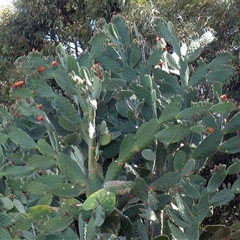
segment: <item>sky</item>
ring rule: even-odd
[[[0,7],[5,6],[3,5],[7,5],[11,3],[11,0],[0,0]]]

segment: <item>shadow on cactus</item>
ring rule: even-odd
[[[227,175],[236,174],[240,171],[240,163],[238,159],[228,167],[220,165],[212,169],[212,175],[208,183],[198,172],[216,151],[232,154],[239,151],[240,139],[238,134],[240,115],[234,102],[222,93],[222,83],[228,80],[233,72],[233,68],[229,63],[231,56],[228,52],[221,52],[209,63],[198,57],[204,46],[214,40],[214,32],[210,29],[205,29],[201,35],[193,35],[186,44],[179,41],[174,30],[173,24],[162,19],[155,19],[155,30],[157,35],[156,46],[149,48],[136,30],[130,32],[122,16],[115,16],[110,24],[106,24],[103,19],[98,22],[99,31],[91,38],[89,51],[83,52],[79,59],[67,55],[61,43],[57,48],[57,57],[44,57],[41,53],[34,51],[16,61],[16,67],[25,74],[25,79],[15,83],[12,87],[11,94],[17,101],[10,110],[1,105],[0,112],[2,117],[0,137],[1,175],[1,219],[0,234],[6,239],[20,238],[31,239],[115,239],[122,236],[123,239],[205,239],[206,235],[213,240],[225,233],[221,227],[213,231],[201,224],[204,219],[211,215],[211,209],[228,203],[239,192],[240,183],[238,178],[231,186],[220,188]],[[214,99],[212,103],[198,95],[199,85],[202,81],[208,81],[211,86]],[[227,237],[239,235],[237,225],[228,228]],[[173,53],[169,53],[166,48],[166,41],[173,47]],[[234,136],[223,142],[223,136],[232,132]],[[198,65],[194,70],[190,63],[198,58]],[[231,112],[236,112],[230,120],[225,121]]]

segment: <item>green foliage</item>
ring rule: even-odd
[[[225,61],[231,56],[227,53],[220,54],[211,62],[200,60],[198,66],[191,72],[191,62],[197,59],[203,48],[215,38],[213,29],[206,28],[201,35],[194,35],[186,42],[179,41],[172,23],[160,18],[154,20],[154,32],[172,44],[174,50],[173,54],[163,49],[159,39],[154,47],[146,47],[135,27],[136,40],[122,16],[115,16],[110,24],[102,20],[98,21],[99,31],[90,40],[91,48],[76,59],[66,54],[61,43],[56,49],[57,57],[45,56],[33,50],[26,56],[18,58],[15,63],[17,68],[25,77],[25,83],[12,85],[11,95],[17,98],[13,108],[0,108],[1,117],[1,166],[0,170],[1,184],[1,214],[7,220],[1,222],[0,232],[6,237],[45,238],[115,239],[119,236],[123,236],[127,239],[197,239],[207,232],[212,237],[221,236],[216,232],[210,232],[202,226],[202,221],[211,214],[210,208],[227,204],[239,191],[239,180],[227,188],[221,188],[227,175],[239,172],[232,170],[237,161],[228,167],[221,165],[214,168],[207,185],[205,180],[198,172],[216,151],[235,153],[239,145],[239,136],[231,136],[226,142],[224,138],[227,133],[237,133],[238,119],[237,108],[233,100],[217,95],[221,92],[221,85],[233,72],[233,67],[221,68],[216,63]],[[215,80],[210,77],[210,73],[220,71],[223,76],[215,87],[217,96],[214,102],[200,101],[197,94],[198,84],[207,81],[211,86]],[[231,121],[225,120],[231,113]],[[160,53],[158,61],[156,52]]]

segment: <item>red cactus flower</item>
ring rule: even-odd
[[[98,78],[101,79],[102,79],[102,74],[100,70],[98,70],[97,73]]]
[[[156,40],[157,41],[161,41],[162,38],[161,37],[157,37]]]
[[[19,81],[15,83],[11,86],[11,88],[15,88],[23,86],[25,83],[25,81],[21,80],[23,81]]]
[[[211,134],[212,132],[213,134],[214,130],[212,127],[208,127],[207,130],[207,132]]]
[[[93,68],[100,68],[100,63],[97,63],[93,65]]]
[[[43,108],[42,104],[41,104],[37,105],[37,107],[38,109],[42,109]]]
[[[224,94],[220,96],[221,101],[222,100],[226,100],[227,99],[227,95],[225,94]]]
[[[38,121],[42,122],[44,119],[44,117],[42,116],[38,116],[37,120],[38,118]]]
[[[51,61],[51,66],[52,68],[57,66],[57,61],[53,61],[52,63]]]
[[[167,51],[167,47],[163,47],[162,49],[163,51]]]
[[[32,50],[32,51],[34,54],[38,52],[34,47]]]
[[[41,73],[45,71],[45,68],[43,66],[39,66],[38,69],[40,73],[41,71]]]

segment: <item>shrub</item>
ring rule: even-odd
[[[235,153],[239,151],[240,139],[237,134],[240,116],[237,105],[223,93],[221,85],[233,74],[233,68],[229,63],[232,55],[227,52],[219,52],[211,62],[198,59],[203,48],[214,39],[214,30],[206,28],[201,35],[195,34],[184,44],[177,39],[173,24],[157,17],[154,24],[157,37],[155,46],[148,46],[134,28],[134,34],[130,32],[122,16],[114,16],[112,23],[107,24],[103,19],[98,22],[98,31],[90,40],[91,50],[83,52],[79,59],[67,55],[61,44],[57,48],[57,58],[43,56],[35,51],[17,59],[16,66],[26,77],[12,86],[11,94],[17,101],[9,110],[2,106],[0,110],[2,117],[0,137],[1,145],[1,221],[0,232],[4,239],[115,239],[119,237],[126,239],[205,239],[209,237],[216,239],[222,236],[239,235],[237,225],[227,228],[218,228],[216,232],[209,227],[201,226],[202,221],[209,216],[214,207],[227,204],[239,191],[239,179],[235,181],[232,186],[221,187],[227,175],[239,173],[240,164],[237,159],[228,167],[224,165],[215,166],[208,182],[200,176],[199,171],[216,151],[221,152]],[[209,84],[213,95],[212,102],[199,97],[199,84],[206,80]],[[174,49],[172,54],[165,48],[168,41]],[[223,137],[229,133],[234,133],[230,139],[223,141]],[[197,59],[197,65],[190,64]],[[232,118],[227,120],[230,113]]]

